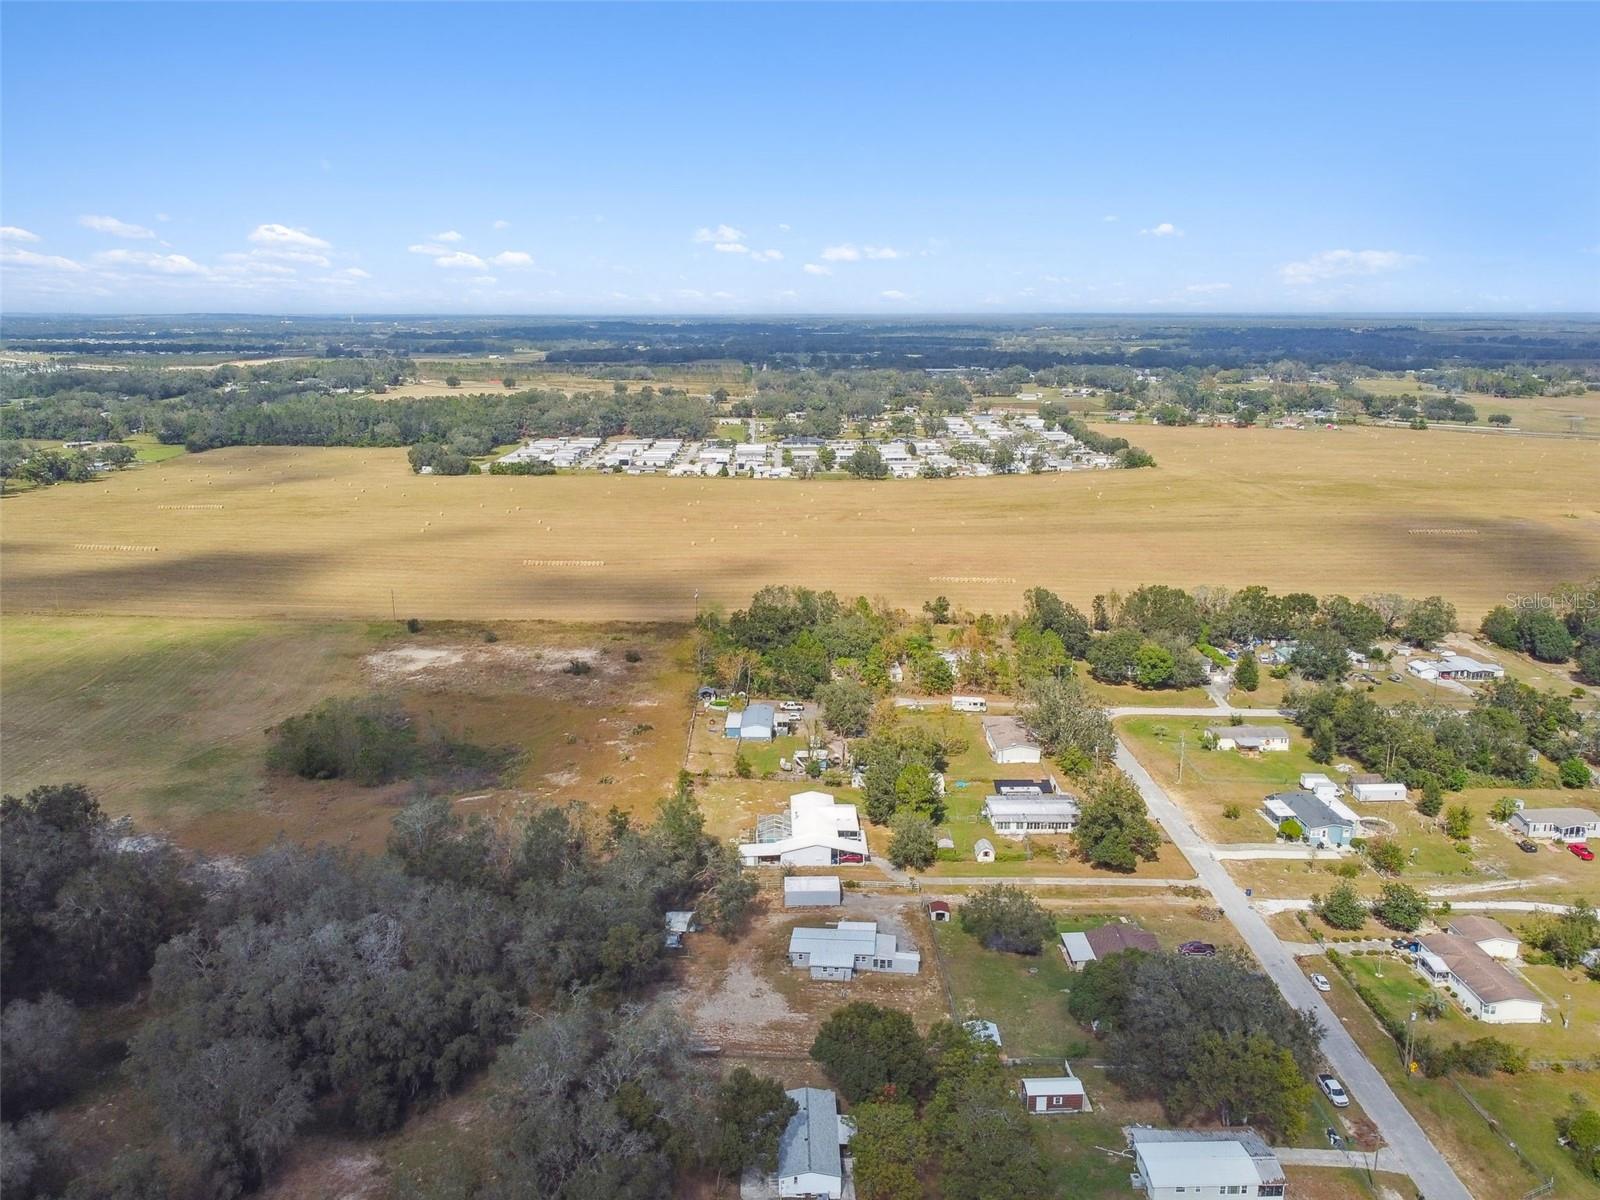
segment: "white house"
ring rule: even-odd
[[[895,935],[879,933],[876,922],[840,921],[836,926],[798,927],[792,930],[788,953],[792,967],[809,969],[812,980],[850,981],[858,970],[884,973],[915,974],[920,971],[920,953],[914,950],[900,950]]]
[[[1041,750],[1018,720],[1008,716],[983,717],[982,726],[985,740],[992,758],[996,763],[1038,763],[1041,759]]]
[[[801,876],[797,875],[784,878],[784,904],[785,908],[802,907],[820,907],[839,906],[842,901],[842,885],[839,876]]]
[[[1408,797],[1408,789],[1405,783],[1386,781],[1380,775],[1369,773],[1357,773],[1350,777],[1351,794],[1356,801],[1366,803],[1393,802],[1405,802]]]
[[[1212,738],[1217,749],[1226,751],[1237,750],[1252,753],[1289,751],[1290,745],[1290,734],[1285,728],[1278,726],[1241,725],[1215,725],[1207,727],[1206,732]]]
[[[1566,841],[1584,841],[1592,837],[1600,837],[1600,817],[1591,811],[1574,807],[1521,809],[1510,817],[1510,825],[1516,831],[1530,837],[1560,838]]]
[[[871,857],[855,805],[835,803],[833,795],[816,790],[791,795],[787,814],[771,814],[758,818],[755,842],[740,845],[740,854],[744,865],[783,864],[799,866],[827,866],[864,863]]]
[[[1520,978],[1498,963],[1473,940],[1451,933],[1428,935],[1420,939],[1422,949],[1416,959],[1417,970],[1429,981],[1452,990],[1467,1015],[1491,1024],[1538,1023],[1542,1018],[1542,1001]]]
[[[999,835],[1010,838],[1021,838],[1032,835],[1066,834],[1075,828],[1079,813],[1079,805],[1074,797],[1064,794],[1013,794],[988,796],[980,813]]]
[[[1486,681],[1502,678],[1505,674],[1504,668],[1494,663],[1487,663],[1457,654],[1449,654],[1437,659],[1413,659],[1407,663],[1407,671],[1425,681],[1434,682],[1441,680],[1468,681]]]
[[[1136,1170],[1131,1183],[1145,1192],[1146,1200],[1193,1200],[1197,1197],[1284,1197],[1287,1179],[1278,1158],[1260,1137],[1249,1129],[1213,1133],[1205,1132],[1130,1128],[1125,1131],[1133,1151]]]
[[[832,1091],[813,1088],[796,1088],[785,1093],[798,1106],[780,1138],[778,1167],[776,1175],[777,1195],[782,1198],[809,1198],[826,1197],[830,1200],[840,1200],[844,1192],[845,1174],[842,1149],[850,1141],[850,1125],[838,1112],[837,1098]]]
[[[1518,956],[1521,941],[1500,922],[1488,917],[1472,915],[1452,917],[1447,926],[1447,932],[1471,941],[1492,958],[1505,961],[1515,960]]]

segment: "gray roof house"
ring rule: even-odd
[[[1290,746],[1290,735],[1287,729],[1281,726],[1242,725],[1209,725],[1205,732],[1212,738],[1217,749],[1224,750],[1237,750],[1249,753],[1257,753],[1269,751],[1287,751]]]
[[[878,933],[877,922],[841,921],[834,926],[818,927],[798,927],[792,930],[788,952],[792,967],[809,968],[811,979],[850,981],[857,970],[916,975],[920,970],[920,953],[915,950],[900,950],[896,935]]]
[[[840,1115],[835,1094],[828,1090],[807,1087],[788,1090],[785,1094],[799,1106],[780,1137],[777,1176],[778,1197],[827,1197],[831,1200],[839,1200],[844,1193],[845,1172],[841,1147],[849,1142],[850,1126]]]
[[[1525,835],[1552,838],[1559,837],[1567,841],[1582,841],[1588,838],[1600,836],[1600,816],[1589,810],[1573,807],[1553,808],[1525,808],[1513,813],[1509,823],[1514,830]]]
[[[1349,844],[1358,827],[1358,821],[1338,811],[1345,806],[1335,803],[1331,804],[1309,791],[1295,790],[1270,794],[1264,801],[1263,810],[1269,821],[1279,830],[1290,818],[1298,821],[1307,840],[1314,844],[1341,846]]]

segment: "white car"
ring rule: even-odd
[[[1317,1076],[1318,1083],[1334,1107],[1341,1108],[1349,1106],[1350,1102],[1349,1096],[1338,1079],[1332,1075],[1324,1073]]]
[[[1309,977],[1310,981],[1315,988],[1320,992],[1326,993],[1331,991],[1331,985],[1327,977],[1319,973],[1312,973]]]

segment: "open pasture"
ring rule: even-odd
[[[90,485],[61,486],[8,501],[1,544],[6,607],[182,616],[638,620],[682,619],[707,606],[738,607],[763,583],[798,582],[914,607],[938,592],[972,609],[1014,610],[1027,586],[1046,584],[1086,608],[1093,594],[1152,581],[1349,592],[1444,593],[1470,622],[1509,593],[1600,572],[1600,447],[1579,441],[1449,438],[1401,430],[1288,431],[1140,428],[1136,434],[1162,465],[1154,470],[941,481],[745,481],[596,476],[414,477],[399,450],[231,448],[148,466]],[[159,547],[149,554],[81,548],[124,545]]]

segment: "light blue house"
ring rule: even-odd
[[[1347,846],[1358,828],[1359,820],[1347,807],[1336,801],[1328,803],[1311,791],[1297,790],[1275,793],[1264,799],[1264,813],[1278,830],[1289,819],[1297,821],[1303,829],[1305,840],[1314,845]]]

